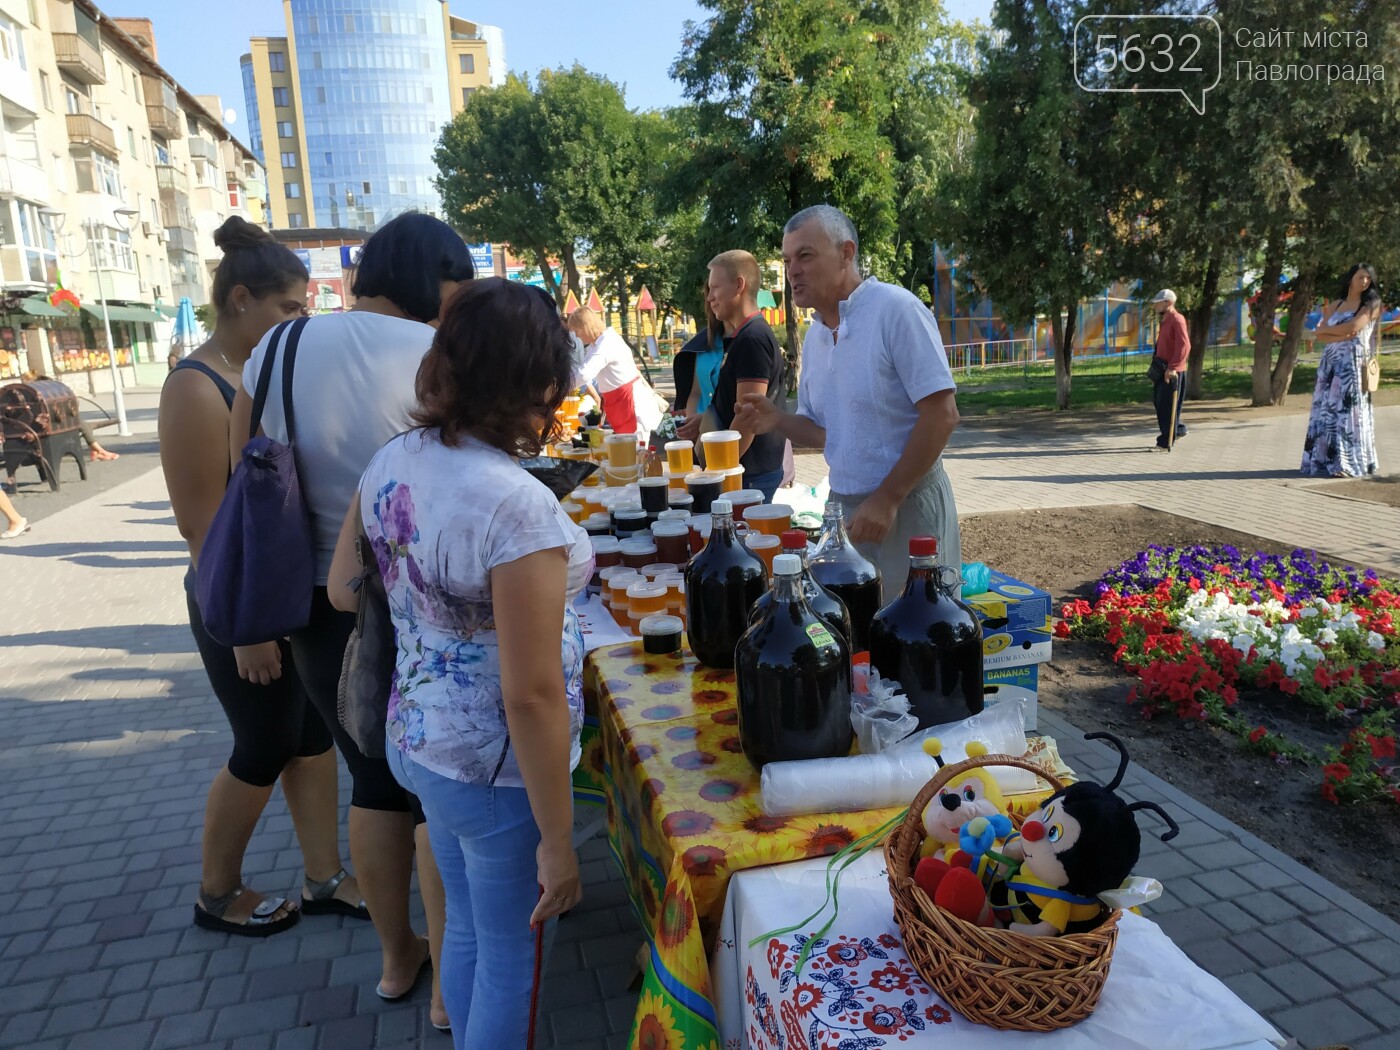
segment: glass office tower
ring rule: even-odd
[[[410,208],[438,214],[441,202],[432,182],[436,170],[431,157],[442,128],[451,119],[443,6],[439,0],[292,0],[290,6],[305,143],[306,186],[320,224],[370,229]]]

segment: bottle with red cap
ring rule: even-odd
[[[910,571],[902,594],[877,612],[870,626],[870,657],[872,672],[899,682],[921,729],[959,720],[982,711],[984,701],[982,632],[980,622],[972,609],[954,597],[953,583],[957,578],[956,570],[939,565],[935,537],[916,537],[910,540]]]
[[[781,533],[782,553],[795,555],[801,558],[803,565],[803,589],[807,602],[814,612],[829,624],[834,631],[846,642],[848,649],[851,645],[851,630],[850,617],[843,601],[816,581],[807,564],[807,536],[804,531],[793,529]],[[750,615],[750,625],[756,624],[774,601],[774,591],[771,587],[754,603]]]

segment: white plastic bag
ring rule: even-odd
[[[903,740],[893,749],[898,752],[921,751],[925,739],[938,736],[942,745],[941,757],[947,765],[966,759],[966,745],[974,740],[984,743],[991,754],[1024,755],[1028,746],[1025,733],[1025,699],[1000,701],[968,718],[917,732]],[[1005,794],[1034,791],[1040,782],[1033,773],[1014,767],[992,765],[989,770]]]
[[[896,745],[917,728],[918,718],[909,711],[909,701],[899,690],[899,682],[876,677],[867,681],[866,691],[852,695],[851,721],[859,743],[860,753],[867,755],[877,754]]]

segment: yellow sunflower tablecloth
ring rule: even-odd
[[[629,1045],[649,1050],[718,1050],[717,1015],[712,1002],[708,953],[719,927],[729,875],[744,869],[832,854],[891,819],[899,810],[777,818],[763,816],[759,803],[759,778],[740,750],[733,673],[703,669],[687,651],[678,656],[650,656],[637,643],[594,651],[585,669],[585,690],[597,734],[585,731],[583,758],[575,778],[575,798],[584,801],[607,795],[609,843],[627,879],[630,897],[649,939],[652,953]]]

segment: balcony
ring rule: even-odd
[[[166,226],[168,252],[182,252],[192,254],[198,254],[196,234],[191,230],[183,226]]]
[[[180,138],[185,132],[185,123],[174,88],[168,83],[156,76],[145,75],[142,79],[148,122],[152,133],[168,140]]]
[[[6,158],[0,157],[0,196],[12,196],[46,205],[51,200],[52,184],[40,166],[10,157]]]
[[[109,127],[89,114],[66,114],[66,121],[70,145],[89,147],[96,150],[113,159],[119,159],[120,153],[113,130]]]
[[[217,167],[221,164],[218,144],[199,136],[190,136],[187,141],[191,159],[202,159]]]
[[[12,290],[17,286],[24,286],[35,289],[45,288],[44,274],[31,272],[28,255],[23,248],[15,245],[0,246],[0,277],[6,286]]]
[[[162,195],[170,193],[179,193],[187,196],[189,191],[189,183],[188,178],[184,172],[168,164],[156,164],[156,170],[158,185]]]
[[[53,32],[51,36],[55,53],[56,62],[60,70],[85,85],[106,84],[105,64],[99,47],[77,33],[65,33]]]
[[[37,115],[37,110],[34,87],[29,70],[21,68],[16,61],[2,61],[0,65],[0,97],[6,102],[30,115]]]

